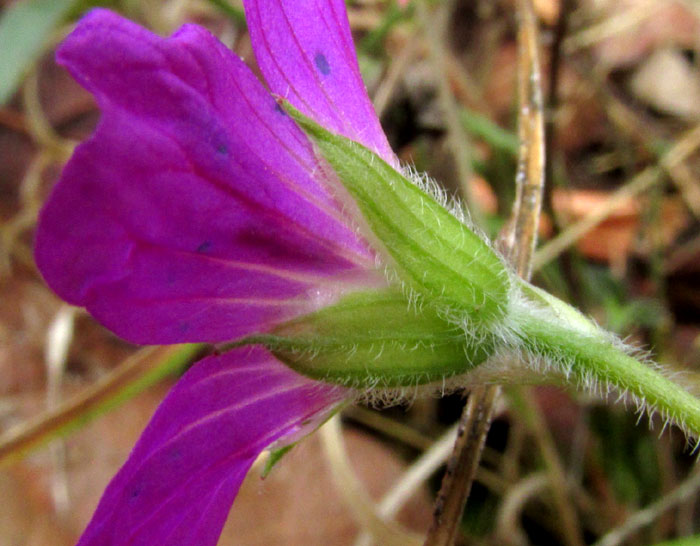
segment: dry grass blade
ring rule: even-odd
[[[538,406],[531,390],[527,388],[518,389],[514,387],[509,394],[518,398],[518,405],[525,414],[525,419],[537,444],[547,471],[547,481],[552,493],[553,502],[559,517],[558,522],[566,544],[574,546],[583,546],[584,542],[580,523],[577,514],[568,497],[568,487],[565,469],[561,461],[554,442],[541,411]]]
[[[165,347],[149,347],[141,349],[135,353],[102,379],[82,393],[53,408],[31,420],[12,428],[0,436],[0,467],[23,457],[31,450],[58,436],[78,427],[97,415],[163,377],[167,373],[181,368],[202,350],[198,345],[178,345]]]
[[[700,488],[700,465],[689,478],[668,494],[645,508],[633,514],[620,526],[612,530],[595,543],[594,546],[616,546],[623,543],[629,536],[641,528],[651,523],[665,512],[680,503],[691,498],[699,492]]]
[[[327,459],[331,467],[333,477],[337,484],[337,489],[342,495],[357,521],[375,540],[379,544],[386,546],[416,546],[421,544],[420,536],[406,529],[397,523],[381,516],[353,470],[347,455],[343,439],[340,418],[336,415],[327,422],[320,430],[322,440]]]
[[[662,178],[665,171],[679,164],[700,146],[700,124],[684,134],[680,139],[662,158],[659,165],[648,167],[623,186],[613,193],[603,205],[596,209],[576,223],[566,228],[561,234],[538,249],[533,261],[533,265],[536,270],[547,264],[572,245],[587,233],[603,221],[622,204],[650,188]]]
[[[459,111],[450,84],[448,73],[448,55],[446,51],[445,36],[447,32],[448,15],[452,10],[453,1],[449,1],[438,8],[435,14],[429,14],[424,0],[416,2],[416,8],[424,30],[424,34],[428,43],[431,61],[435,68],[440,105],[443,112],[448,133],[448,143],[457,168],[458,177],[462,194],[469,207],[471,217],[476,225],[484,225],[481,211],[478,203],[473,195],[471,181],[473,177],[470,151],[469,138],[460,121]]]
[[[584,48],[589,47],[611,36],[627,31],[636,27],[644,21],[652,17],[661,3],[656,0],[644,0],[636,3],[631,3],[630,7],[613,17],[606,18],[601,22],[586,29],[570,37],[565,41],[564,46],[567,53],[573,53]]]
[[[528,501],[541,492],[547,487],[547,476],[543,473],[535,473],[523,479],[512,487],[504,497],[503,501],[500,506],[497,518],[499,523],[496,527],[500,536],[505,544],[522,545],[528,544],[527,538],[520,527],[519,523],[519,519],[524,508]]]
[[[47,379],[46,402],[49,411],[58,406],[61,396],[61,385],[63,381],[70,347],[74,334],[76,308],[64,304],[54,318],[47,332],[45,351],[45,360],[47,371]],[[51,478],[51,490],[53,505],[56,512],[65,517],[70,507],[69,490],[66,463],[66,447],[62,439],[56,439],[49,445],[53,467],[53,472]]]
[[[519,121],[520,146],[516,187],[516,201],[511,222],[512,230],[505,240],[509,257],[521,276],[528,279],[531,269],[531,261],[535,246],[543,193],[545,160],[544,122],[537,22],[530,0],[520,0],[517,4],[519,20],[518,94],[520,102]],[[497,385],[472,390],[461,418],[458,438],[436,502],[433,524],[426,538],[424,546],[446,546],[453,543],[455,535],[478,465],[500,391]]]

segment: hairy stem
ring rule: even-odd
[[[700,400],[649,366],[626,354],[616,341],[607,337],[601,332],[600,336],[577,332],[554,321],[529,314],[519,321],[519,334],[524,345],[535,355],[540,355],[549,362],[560,363],[565,373],[573,375],[583,385],[613,386],[623,394],[630,394],[649,411],[658,411],[667,419],[677,424],[687,433],[697,438],[700,434]]]

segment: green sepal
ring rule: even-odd
[[[305,434],[294,441],[278,448],[271,448],[268,450],[269,454],[261,473],[261,478],[266,478],[277,464],[288,453],[301,442],[327,423],[330,419],[336,415],[344,408],[348,401],[339,404],[334,407],[327,414],[321,423],[311,430],[307,430]],[[309,424],[306,421],[304,425]]]
[[[479,343],[466,338],[462,329],[441,318],[434,308],[426,306],[419,310],[411,306],[403,294],[395,288],[389,290],[358,293],[347,296],[334,305],[279,325],[271,334],[246,338],[245,343],[262,343],[281,361],[298,372],[312,378],[359,388],[412,386],[437,381],[465,373],[483,362],[493,351],[494,344],[482,338]]]
[[[445,307],[472,325],[484,324],[499,320],[506,313],[510,283],[510,276],[502,260],[483,239],[452,214],[431,195],[424,191],[376,154],[356,142],[328,131],[292,107],[283,100],[282,105],[311,139],[324,159],[329,163],[342,186],[356,205],[361,217],[358,221],[367,227],[392,263],[401,281],[432,304]]]
[[[421,312],[404,320],[415,327],[404,332],[396,320],[407,310],[398,303],[366,307],[355,316],[339,307],[331,318],[320,313],[302,318],[307,334],[290,337],[280,330],[268,338],[269,346],[284,363],[313,378],[364,386],[417,384],[467,372],[495,351],[493,337],[500,339],[501,348],[533,355],[537,364],[563,372],[567,382],[594,389],[609,385],[627,393],[649,410],[656,410],[694,436],[700,435],[700,399],[627,353],[627,348],[569,305],[522,281],[515,282],[500,257],[475,233],[428,194],[377,155],[356,142],[330,132],[283,101],[279,102],[301,127],[330,166],[329,180],[338,179],[338,195],[344,202],[356,205],[356,218],[366,237],[383,253],[388,267],[393,269],[406,288],[426,302]],[[367,328],[365,339],[360,332],[334,340],[330,333],[342,331],[347,324]],[[462,338],[455,336],[451,323],[463,325]],[[412,334],[416,336],[409,341],[398,341],[396,336]],[[415,350],[406,350],[413,341]],[[432,342],[422,343],[426,335]],[[443,329],[433,321],[442,321]],[[381,343],[383,333],[388,341]]]
[[[292,448],[296,446],[297,442],[296,442],[280,448],[271,450],[265,464],[261,474],[261,478],[266,478],[274,467]]]

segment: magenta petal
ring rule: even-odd
[[[315,294],[328,283],[344,279],[372,264],[366,245],[358,239],[328,191],[308,141],[246,66],[207,31],[190,25],[166,40],[108,11],[96,10],[83,19],[59,49],[58,58],[97,99],[103,114],[94,137],[77,148],[39,219],[35,259],[51,288],[71,303],[87,307],[101,322],[127,340],[140,343],[229,340],[309,310],[309,294]]]
[[[247,347],[204,359],[186,373],[161,404],[125,464],[109,484],[87,529],[78,546],[160,545],[197,546],[215,545],[234,498],[246,473],[261,451],[275,442],[295,440],[322,422],[332,408],[347,396],[347,391],[309,380],[289,370],[263,349]]]
[[[301,0],[292,2],[281,0],[243,0],[254,51],[261,70],[272,91],[287,99],[297,108],[331,130],[360,142],[377,153],[390,163],[397,163],[368,96],[360,74],[345,7],[344,0]]]

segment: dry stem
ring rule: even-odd
[[[518,273],[525,278],[529,278],[531,270],[531,259],[535,248],[544,181],[545,154],[544,137],[544,120],[542,96],[537,23],[530,0],[519,0],[517,4],[519,19],[518,41],[519,45],[518,73],[519,123],[520,148],[516,184],[516,201],[514,205],[512,220],[512,231],[505,241],[507,252]],[[433,523],[423,546],[447,546],[454,543],[455,534],[474,478],[492,418],[495,405],[500,393],[500,386],[478,387],[471,392],[460,421],[460,432],[436,502]]]
[[[594,546],[616,546],[624,542],[625,539],[641,528],[649,524],[662,515],[663,513],[686,500],[691,499],[700,489],[700,467],[697,467],[693,474],[670,493],[641,510],[632,515],[620,526],[612,530],[595,543]]]
[[[434,65],[440,103],[448,133],[448,142],[457,170],[460,187],[463,196],[469,207],[471,217],[475,224],[483,226],[482,213],[478,204],[472,194],[472,174],[470,149],[468,136],[460,120],[459,110],[452,92],[448,75],[448,56],[446,50],[445,37],[448,17],[454,2],[450,1],[438,8],[435,14],[429,15],[424,0],[416,3],[417,12],[424,30],[424,34],[428,43],[431,60]]]

